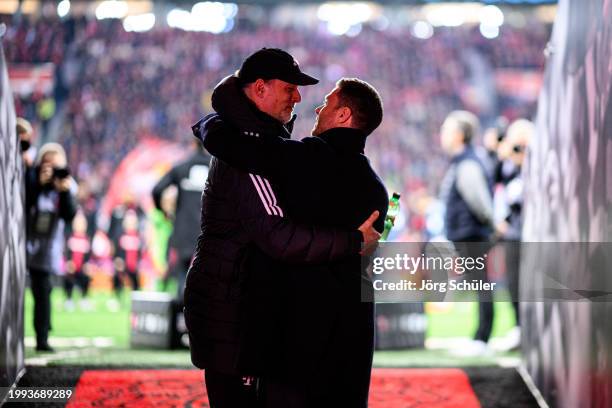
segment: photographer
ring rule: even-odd
[[[37,343],[36,351],[53,351],[48,342],[48,333],[50,329],[51,304],[50,300],[51,288],[51,276],[60,270],[61,260],[65,238],[64,231],[66,223],[71,222],[77,210],[76,197],[77,184],[71,176],[67,167],[66,155],[61,145],[54,143],[47,143],[41,147],[35,166],[26,176],[27,264],[30,275],[32,292],[34,300],[34,325]]]

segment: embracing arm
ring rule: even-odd
[[[231,165],[244,171],[250,171],[270,177],[275,175],[284,170],[295,161],[297,155],[302,154],[306,146],[301,142],[289,140],[290,135],[287,129],[292,128],[293,122],[288,123],[284,127],[274,119],[259,111],[244,94],[238,80],[235,76],[229,76],[224,79],[216,86],[211,99],[213,107],[218,114],[213,114],[206,117],[193,127],[194,135],[199,138],[210,153]]]
[[[213,115],[203,119],[194,126],[194,135],[200,139],[209,153],[234,167],[244,171],[257,173],[267,177],[274,177],[286,170],[289,165],[299,159],[306,148],[303,142],[286,139],[277,136],[265,135],[254,132],[241,131],[237,128],[230,125],[218,115]]]
[[[361,249],[362,235],[358,230],[351,231],[334,228],[296,224],[287,218],[276,216],[266,216],[242,220],[242,224],[255,244],[265,253],[274,258],[288,262],[303,263],[321,263],[328,262],[359,253]]]
[[[271,257],[290,262],[307,263],[328,262],[348,256],[359,254],[362,244],[367,245],[377,241],[380,235],[374,228],[373,224],[379,215],[376,210],[358,229],[352,230],[328,227],[305,225],[294,222],[288,218],[276,199],[275,194],[269,182],[261,176],[249,174],[251,183],[244,188],[238,206],[241,224],[252,242]]]

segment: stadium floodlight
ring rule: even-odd
[[[339,36],[345,34],[349,31],[351,27],[351,23],[346,21],[347,20],[339,19],[335,19],[330,21],[329,21],[327,25],[328,30],[331,34]]]
[[[123,22],[123,26],[125,31],[132,32],[145,32],[150,30],[154,27],[155,23],[155,15],[152,13],[145,13],[147,14],[135,15],[126,17]]]
[[[231,3],[209,2],[202,2],[194,4],[192,8],[192,15],[199,17],[208,15],[216,17],[221,17],[225,19],[230,19],[235,17],[237,13],[238,9],[238,5]]]
[[[481,23],[480,26],[480,31],[483,36],[484,37],[488,39],[494,39],[498,37],[500,32],[500,30],[499,26]]]
[[[234,22],[233,17],[237,14],[238,6],[234,4],[213,2],[201,2],[194,5],[191,12],[181,9],[174,9],[169,12],[167,16],[167,22],[170,27],[177,28],[187,31],[204,31],[216,34],[230,31],[234,26]]]
[[[499,7],[492,5],[487,6],[483,7],[480,13],[480,20],[481,24],[484,24],[488,26],[495,26],[499,27],[503,25],[504,21],[504,15],[502,11]]]
[[[69,12],[70,8],[71,5],[69,0],[62,0],[57,6],[57,13],[60,18],[62,18],[66,16]]]
[[[95,14],[98,20],[110,18],[116,18],[118,19],[123,18],[127,15],[128,11],[128,5],[125,1],[121,0],[106,0],[101,2],[96,9]]]
[[[465,23],[466,17],[466,10],[459,5],[455,4],[440,4],[425,9],[426,18],[431,25],[435,27],[445,26],[446,27],[458,27]]]
[[[191,12],[185,10],[179,9],[173,9],[168,13],[167,18],[167,22],[170,27],[175,28],[181,29],[185,31],[204,31],[200,24],[196,21]]]
[[[224,32],[229,24],[229,20],[233,19],[237,12],[237,5],[233,4],[228,4],[217,2],[202,2],[200,3],[196,3],[192,8],[191,14],[193,21],[195,24],[194,29],[218,34]]]
[[[413,26],[411,31],[413,36],[420,39],[428,39],[432,37],[434,33],[434,29],[432,25],[426,21],[417,21]]]
[[[327,22],[327,27],[329,32],[334,35],[345,35],[356,36],[361,30],[361,24],[371,19],[373,14],[372,7],[366,3],[325,3],[318,7],[317,15],[320,20]]]
[[[362,24],[360,23],[358,24],[352,25],[349,29],[345,34],[346,36],[351,37],[355,37],[359,35],[359,34],[362,30]]]
[[[191,18],[191,12],[181,9],[173,9],[168,13],[167,18],[167,23],[169,27],[176,28],[180,28],[185,30],[186,24]]]

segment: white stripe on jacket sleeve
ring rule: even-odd
[[[263,178],[263,182],[264,182],[272,198],[272,202],[271,206],[277,209],[281,217],[285,217],[284,216],[283,212],[280,206],[278,206],[277,201],[275,195],[271,186],[266,178]],[[260,175],[256,177],[260,178]]]
[[[258,175],[254,175],[250,173],[248,173],[255,187],[265,209],[268,215],[276,215],[284,218],[284,214],[280,206],[278,206],[276,198],[272,188],[267,179],[263,178]]]

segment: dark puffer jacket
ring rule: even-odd
[[[289,262],[310,263],[327,262],[359,253],[363,236],[356,230],[297,225],[289,220],[276,192],[274,184],[259,175],[240,171],[213,157],[202,197],[201,228],[194,260],[188,273],[185,291],[185,319],[189,331],[192,363],[199,368],[209,368],[229,374],[257,374],[259,369],[250,363],[257,352],[250,337],[251,329],[266,330],[266,316],[259,316],[252,311],[258,306],[254,303],[251,282],[254,274],[265,275],[272,282],[277,278],[282,279],[276,263],[271,258]],[[197,137],[210,115],[193,126],[194,133]],[[258,325],[259,317],[263,321]]]
[[[374,313],[372,300],[372,282],[365,272],[366,260],[356,255],[340,260],[313,265],[283,265],[284,278],[270,296],[267,315],[277,315],[276,331],[281,339],[272,347],[261,347],[260,352],[267,367],[266,380],[284,383],[307,394],[309,407],[367,407],[374,342]],[[262,123],[258,135],[245,134],[244,123],[256,125],[257,119],[252,117],[249,100],[243,96],[235,78],[229,77],[217,86],[212,97],[213,105],[223,119],[211,118],[203,128],[204,146],[213,154],[242,170],[259,172],[274,181],[285,198],[286,210],[294,219],[313,224],[354,228],[376,209],[381,214],[374,226],[381,232],[388,205],[388,196],[384,185],[371,166],[364,152],[367,136],[362,130],[351,128],[330,128],[316,137],[307,137],[301,140],[287,140],[282,134]],[[233,124],[239,131],[232,131],[228,124]]]

